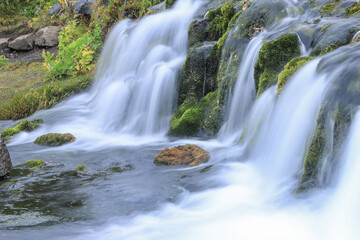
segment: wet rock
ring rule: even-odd
[[[58,37],[61,30],[61,28],[56,26],[48,26],[37,31],[34,36],[35,38],[35,45],[43,47],[53,47],[58,45],[59,41]]]
[[[209,29],[210,21],[207,19],[202,19],[200,20],[194,20],[191,24],[189,28],[189,34],[188,32],[189,38],[189,42],[190,46],[193,46],[198,43],[210,40],[211,42],[211,39],[209,39],[210,34]],[[214,39],[212,40],[216,40],[218,39]]]
[[[26,34],[28,35],[23,35],[18,37],[9,44],[9,48],[16,50],[23,51],[25,51],[33,49],[35,40],[32,34]]]
[[[63,134],[57,133],[49,133],[36,138],[36,139],[34,142],[35,144],[47,146],[59,146],[68,143],[74,142],[76,139],[72,134],[68,133]]]
[[[0,135],[0,178],[3,177],[9,173],[12,169],[12,165],[10,155],[7,148],[3,138],[1,134]]]
[[[49,15],[56,15],[61,11],[62,7],[62,5],[58,2],[56,3],[52,6],[48,12]]]
[[[78,14],[91,15],[93,12],[93,8],[96,4],[96,2],[92,0],[79,0],[75,5],[75,13]]]
[[[190,50],[182,69],[179,81],[179,85],[178,96],[179,94],[178,105],[182,104],[185,99],[191,97],[199,100],[204,97],[207,93],[214,91],[217,87],[217,62],[212,59],[210,52],[215,42],[206,42],[202,44],[195,47]]]
[[[6,140],[7,140],[14,135],[19,133],[22,131],[24,131],[29,132],[34,130],[40,126],[40,124],[44,121],[41,119],[36,119],[31,121],[25,120],[24,120],[15,125],[13,128],[6,128],[1,131],[1,133],[5,139]]]
[[[189,144],[188,144],[184,146],[178,146],[170,149],[166,148],[162,151],[155,157],[154,162],[155,164],[176,165],[181,165],[185,164],[191,166],[195,166],[205,162],[208,161],[209,157],[210,157],[209,153],[205,150],[195,145]]]
[[[0,38],[0,51],[2,51],[7,48],[8,48],[8,39],[6,38]]]

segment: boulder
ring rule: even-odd
[[[3,138],[1,134],[0,135],[0,177],[2,177],[8,174],[12,169],[12,165],[10,155]]]
[[[56,3],[52,6],[48,12],[49,15],[56,15],[61,11],[62,7],[62,5],[58,2]]]
[[[194,46],[195,44],[207,41],[218,40],[216,39],[211,39],[209,38],[210,34],[209,25],[210,25],[210,21],[207,19],[202,19],[200,20],[194,20],[191,24],[189,28],[189,32],[188,34],[189,38],[189,42],[190,46]]]
[[[209,159],[209,153],[205,150],[195,145],[189,144],[188,144],[184,146],[178,146],[170,149],[166,148],[163,150],[155,157],[154,162],[155,164],[176,165],[181,165],[183,164],[191,166],[195,166],[205,162]]]
[[[26,34],[28,35],[23,35],[18,37],[9,44],[9,48],[16,50],[24,51],[33,49],[34,45],[34,38],[32,34]]]
[[[8,39],[6,38],[0,38],[0,51],[4,50],[4,49],[8,48]]]
[[[96,2],[92,0],[79,0],[75,5],[75,13],[78,14],[91,15],[93,12],[93,8],[96,4]]]
[[[59,42],[59,39],[58,39],[61,28],[56,26],[48,26],[37,31],[34,36],[35,38],[35,45],[43,47],[50,47],[57,46]]]

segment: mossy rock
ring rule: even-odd
[[[39,159],[31,159],[33,160],[29,160],[22,165],[23,166],[24,166],[34,169],[42,167],[46,165],[44,161]]]
[[[24,120],[15,125],[13,128],[7,128],[2,130],[1,135],[6,139],[8,139],[14,135],[19,133],[22,131],[24,131],[28,132],[32,131],[40,126],[40,122],[41,123],[44,121],[41,119],[36,119],[31,121],[25,120]]]
[[[198,165],[207,161],[208,161],[209,157],[210,157],[209,153],[205,150],[195,145],[189,144],[188,144],[184,146],[178,146],[170,149],[166,148],[156,155],[154,162],[155,164],[174,165],[189,165],[190,167]]]
[[[295,58],[285,65],[284,70],[280,73],[278,77],[277,90],[278,95],[280,94],[284,87],[287,83],[290,78],[304,65],[313,59],[315,58],[313,57],[302,57],[298,58]]]
[[[199,100],[207,94],[216,90],[217,86],[216,76],[217,74],[217,61],[214,61],[210,54],[210,52],[215,42],[206,42],[194,47],[190,50],[187,57],[182,69],[179,80],[178,95],[178,105],[181,105],[186,98],[193,98]]]
[[[84,165],[79,165],[73,170],[77,171],[81,171],[82,172],[86,170],[86,166]]]
[[[171,120],[170,124],[170,128],[169,135],[176,136],[197,136],[202,129],[209,136],[215,135],[218,131],[220,127],[222,119],[222,112],[218,106],[218,92],[216,91],[208,94],[199,102],[193,98],[189,98],[185,100],[179,109],[174,115]]]
[[[255,84],[258,96],[268,88],[273,85],[277,83],[278,78],[278,74],[282,71],[286,63],[287,63],[292,59],[300,55],[300,50],[298,36],[295,34],[289,34],[281,37],[275,40],[265,43],[260,49],[257,63],[255,65],[255,71],[254,75],[255,79]]]
[[[47,146],[59,146],[68,143],[74,142],[76,139],[72,134],[68,133],[63,134],[57,133],[49,133],[36,138],[37,139],[33,142],[36,144]]]
[[[347,15],[348,16],[352,16],[357,14],[360,13],[360,2],[355,2],[357,3],[352,3],[354,4],[350,7],[346,9]]]

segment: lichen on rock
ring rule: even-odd
[[[170,149],[166,148],[156,155],[154,162],[155,164],[174,165],[189,165],[190,167],[198,165],[207,161],[208,161],[209,157],[210,157],[209,153],[205,150],[195,145],[189,144],[188,144],[184,146],[178,146]]]

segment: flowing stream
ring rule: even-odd
[[[304,157],[311,141],[322,106],[335,98],[334,90],[345,84],[344,76],[359,67],[360,43],[346,46],[308,62],[291,78],[278,97],[275,85],[256,98],[253,75],[258,53],[264,41],[272,40],[288,32],[300,23],[312,20],[315,16],[293,12],[253,38],[248,44],[239,68],[238,76],[228,108],[226,120],[217,139],[173,139],[166,136],[175,106],[178,71],[186,59],[188,26],[204,3],[199,1],[183,0],[177,2],[173,8],[144,18],[137,23],[128,20],[122,21],[115,27],[105,45],[94,83],[88,92],[77,95],[49,110],[40,111],[28,119],[43,118],[45,122],[39,129],[29,133],[19,133],[8,146],[15,165],[30,159],[44,159],[47,163],[46,171],[37,173],[33,178],[21,177],[13,186],[23,192],[0,206],[1,210],[16,209],[16,214],[0,215],[0,239],[76,239],[80,240],[157,239],[260,239],[293,240],[300,239],[355,240],[360,238],[360,231],[357,224],[360,219],[360,191],[358,187],[360,166],[360,112],[357,108],[349,133],[345,137],[335,173],[327,186],[299,195],[295,194],[302,173]],[[174,166],[157,166],[153,164],[153,157],[165,147],[176,146],[192,142],[211,152],[210,162],[193,168]],[[49,132],[70,132],[78,138],[74,143],[55,148],[41,147],[32,143],[37,136]],[[80,178],[70,171],[80,164],[85,164],[91,171]],[[308,55],[311,50],[302,42],[302,55]],[[284,1],[292,8],[301,1]],[[2,121],[0,128],[11,126],[12,122]],[[21,211],[28,208],[35,209],[30,213]]]

